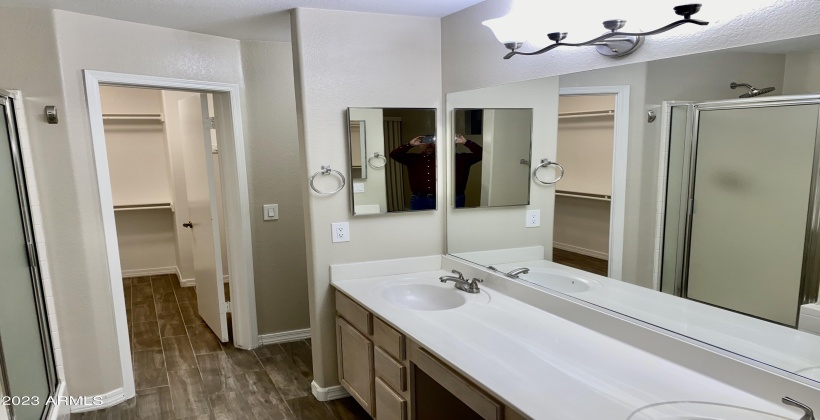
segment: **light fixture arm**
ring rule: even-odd
[[[529,52],[523,52],[517,51],[522,45],[522,43],[511,43],[505,44],[511,51],[504,58],[505,60],[517,55],[524,55],[529,56],[542,54],[556,48],[564,46],[578,47],[594,45],[601,45],[602,42],[615,37],[621,37],[616,41],[625,41],[622,39],[631,37],[636,40],[632,43],[639,46],[644,37],[659,34],[670,30],[682,25],[689,23],[702,26],[708,25],[709,22],[695,19],[691,19],[691,15],[699,11],[700,5],[684,5],[675,8],[676,13],[683,16],[684,18],[657,29],[646,32],[622,32],[616,31],[625,24],[625,21],[610,21],[604,22],[605,27],[609,28],[611,24],[612,31],[585,42],[577,43],[572,43],[560,42],[566,37],[566,33],[557,32],[549,34],[549,38],[556,42],[537,51]],[[626,54],[614,54],[614,56],[621,56]]]

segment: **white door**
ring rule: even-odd
[[[222,268],[218,213],[215,197],[216,197],[210,131],[205,129],[204,122],[207,118],[208,112],[207,94],[202,94],[179,101],[181,138],[190,217],[192,225],[191,231],[193,239],[193,256],[199,314],[218,337],[224,342],[228,341],[228,334]]]
[[[483,116],[484,154],[482,178],[482,205],[496,206],[520,205],[529,203],[530,169],[530,154],[532,131],[532,110],[516,109],[486,109]]]

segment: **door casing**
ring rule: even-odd
[[[216,115],[224,117],[217,123],[217,135],[222,143],[220,147],[219,162],[222,169],[223,199],[225,203],[228,251],[234,343],[237,348],[251,349],[257,347],[259,342],[256,314],[248,184],[245,155],[245,140],[243,134],[239,84],[198,81],[107,72],[84,70],[85,88],[96,171],[109,276],[123,383],[122,401],[135,396],[135,389],[121,270],[105,141],[100,94],[100,84],[120,86],[189,91],[213,94]]]

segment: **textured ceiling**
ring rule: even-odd
[[[92,15],[239,39],[290,41],[289,9],[300,7],[431,17],[442,17],[476,4],[482,0],[0,0],[0,6],[13,6],[58,9]]]

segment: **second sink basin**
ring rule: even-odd
[[[456,308],[466,303],[466,298],[463,296],[464,292],[459,291],[451,287],[446,288],[435,285],[414,283],[412,284],[399,284],[386,287],[381,293],[383,298],[394,304],[410,309],[428,311],[436,311]]]
[[[552,269],[536,268],[532,268],[529,273],[521,274],[518,278],[564,293],[579,293],[588,291],[591,289],[601,287],[601,284],[594,280],[585,278],[568,273]]]
[[[681,401],[655,404],[641,408],[632,414],[628,420],[780,420],[789,418],[771,413],[730,405],[705,402]]]

